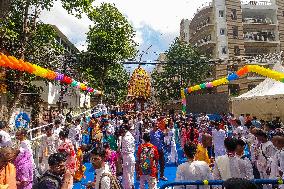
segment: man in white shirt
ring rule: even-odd
[[[12,145],[11,137],[8,132],[5,131],[6,125],[6,123],[2,121],[0,123],[0,147],[11,147]]]
[[[55,134],[58,138],[59,136],[59,134],[62,129],[61,126],[61,121],[58,119],[57,118],[54,122],[53,131],[52,130],[53,134]]]
[[[203,161],[194,161],[196,152],[198,147],[194,144],[185,144],[184,149],[185,154],[189,161],[178,166],[176,174],[176,181],[186,181],[205,180],[213,180],[213,178],[209,167],[207,163]],[[185,188],[193,189],[197,188],[196,187],[196,186],[188,186]],[[185,187],[183,186],[179,186],[181,187],[175,187],[175,189],[181,189]],[[209,188],[209,186],[201,186],[198,188]]]
[[[68,137],[72,142],[76,150],[77,149],[80,147],[80,146],[82,142],[82,134],[81,119],[79,118],[78,117],[75,121],[75,125],[74,125],[70,128]]]
[[[237,139],[233,138],[226,138],[224,142],[227,152],[227,154],[216,158],[213,172],[213,176],[215,180],[226,180],[230,178],[238,178],[253,179],[253,173],[252,166],[248,164],[248,162],[243,160],[236,156],[237,143]]]
[[[256,157],[257,158],[256,161],[257,167],[260,174],[260,178],[263,179],[269,179],[271,171],[271,160],[274,155],[275,155],[276,151],[277,151],[272,142],[268,140],[268,136],[267,133],[262,130],[258,130],[256,133],[257,140],[261,143],[260,144],[259,150]],[[266,185],[265,187],[264,185],[264,189],[268,188],[272,188],[271,187]]]
[[[224,130],[220,129],[219,125],[218,125],[215,127],[217,128],[212,131],[212,135],[214,148],[215,157],[221,156],[225,154],[226,153],[224,143],[224,141],[226,137],[226,132]]]
[[[270,178],[273,179],[278,178],[282,178],[283,180],[284,166],[284,133],[280,132],[282,133],[276,133],[276,135],[272,138],[272,142],[273,144],[277,149],[277,151],[272,159],[271,167],[271,171]],[[280,185],[279,188],[283,189],[284,187],[284,186]]]
[[[245,137],[248,132],[248,130],[246,126],[242,125],[241,121],[240,120],[236,120],[237,126],[237,127],[234,132],[235,135],[237,135],[237,138],[241,138]]]
[[[41,141],[41,144],[39,150],[39,156],[40,170],[42,174],[49,169],[48,163],[48,159],[51,154],[55,154],[57,151],[59,145],[58,140],[59,140],[57,136],[53,134],[52,129],[52,127],[47,127],[46,126],[45,131],[46,136],[43,137]]]
[[[244,127],[245,123],[245,119],[244,114],[241,114],[239,118],[239,119],[241,123],[241,125],[243,125]]]
[[[135,140],[131,133],[130,132],[130,127],[128,124],[124,124],[123,126],[122,124],[122,151],[121,151],[123,162],[123,183],[124,189],[133,189],[134,187],[134,179],[135,163],[135,159],[134,155],[135,151]]]
[[[112,174],[111,173],[109,166],[105,161],[106,157],[106,151],[102,148],[98,148],[92,151],[91,160],[92,165],[96,172],[95,179],[96,182],[90,183],[88,187],[87,188],[106,189],[111,189],[111,179],[108,175]]]

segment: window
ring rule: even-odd
[[[234,46],[234,55],[236,56],[240,56],[240,51],[239,46]]]
[[[225,35],[225,30],[226,29],[222,28],[220,30],[220,35]]]
[[[238,65],[234,64],[233,65],[229,65],[227,66],[227,70],[228,74],[230,74],[234,72],[237,72],[239,68]]]
[[[253,84],[249,84],[248,86],[248,90],[251,90],[257,86],[258,85]]]
[[[219,10],[219,17],[224,17],[224,11],[223,10]]]
[[[229,84],[228,86],[229,90],[229,94],[232,96],[238,96],[240,92],[240,88],[239,84]]]
[[[231,16],[232,20],[236,20],[237,18],[237,13],[236,9],[232,9]]]
[[[227,48],[228,47],[224,46],[222,48],[222,54],[227,54]]]
[[[238,26],[234,26],[232,27],[233,31],[233,37],[234,39],[238,39]]]

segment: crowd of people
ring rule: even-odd
[[[74,119],[69,114],[66,118],[56,119],[54,123],[44,128],[45,136],[38,141],[38,150],[34,148],[35,142],[28,140],[28,132],[22,128],[16,131],[15,138],[7,131],[8,125],[4,122],[0,122],[0,188],[18,189],[72,189],[74,182],[80,182],[84,177],[85,168],[84,164],[90,162],[95,170],[95,178],[83,186],[87,188],[104,189],[134,189],[135,180],[140,181],[140,188],[144,189],[146,182],[150,189],[157,189],[158,180],[167,181],[165,174],[165,164],[177,165],[176,181],[214,180],[225,180],[224,186],[229,189],[234,187],[238,183],[253,189],[258,187],[264,189],[281,188],[281,185],[262,185],[257,186],[247,180],[254,179],[279,179],[283,177],[284,167],[284,139],[283,124],[279,118],[269,122],[263,121],[249,115],[242,115],[237,118],[232,114],[225,114],[219,119],[211,119],[204,113],[198,115],[164,114],[150,109],[149,111],[121,114],[111,113],[93,114],[88,118],[84,116]],[[182,147],[182,153],[177,152]],[[174,188],[183,188],[183,186],[178,186]]]

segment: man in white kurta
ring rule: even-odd
[[[176,181],[187,181],[206,180],[213,180],[213,179],[210,168],[209,167],[207,163],[203,161],[195,161],[191,162],[189,161],[178,166],[176,174]],[[185,188],[192,189],[196,189],[196,186],[188,186]],[[182,186],[178,187],[173,187],[176,189],[183,189],[184,187],[185,186]],[[200,186],[199,188],[209,188],[209,186],[205,187]]]
[[[226,133],[225,131],[221,129],[217,126],[212,132],[212,136],[214,148],[215,157],[216,157],[220,156],[225,155],[226,151],[225,150],[224,141],[226,137]]]
[[[226,180],[230,178],[236,178],[253,179],[253,173],[252,166],[247,162],[236,156],[235,151],[237,147],[237,139],[233,138],[226,138],[224,143],[227,151],[227,154],[216,158],[213,172],[213,176],[215,180]]]
[[[205,180],[213,180],[213,178],[209,166],[206,162],[202,161],[194,161],[196,153],[197,147],[195,144],[185,144],[184,149],[185,154],[188,159],[188,161],[178,166],[176,174],[176,178],[175,181],[186,181]],[[196,186],[188,186],[185,188],[193,189],[197,188],[196,187]],[[178,186],[180,187],[175,187],[175,189],[182,189],[185,187],[183,186]],[[201,186],[198,188],[209,188],[209,186]]]
[[[47,135],[42,138],[39,150],[39,154],[40,172],[42,174],[49,169],[48,163],[48,159],[50,155],[56,153],[58,148],[59,141],[58,137],[54,134],[52,133],[52,129],[49,127],[45,128],[46,134]]]
[[[260,178],[263,179],[269,179],[271,170],[271,162],[272,158],[275,154],[276,153],[276,149],[271,141],[268,141],[268,138],[267,133],[261,130],[259,130],[256,134],[256,136],[260,144],[259,150],[256,157],[256,162],[257,168],[260,174]],[[267,189],[272,188],[271,186],[267,185],[262,188]]]
[[[125,128],[122,135],[122,137],[123,135],[121,144],[122,146],[122,153],[121,151],[123,162],[123,183],[124,189],[132,189],[134,186],[134,179],[135,163],[135,159],[134,155],[135,151],[135,140],[131,133],[129,131],[129,126],[121,126]]]
[[[277,135],[272,138],[273,145],[277,148],[277,152],[275,154],[272,159],[271,166],[271,170],[270,179],[283,179],[284,167],[284,136],[282,133],[281,135]],[[284,185],[280,185],[279,188],[284,189]]]
[[[69,136],[67,137],[71,140],[73,145],[74,145],[75,149],[78,149],[80,146],[82,142],[82,129],[81,124],[80,126],[81,121],[82,120],[78,119],[75,121],[75,125],[72,126],[69,131]]]

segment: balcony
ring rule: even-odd
[[[244,30],[254,30],[252,29],[261,30],[273,30],[275,29],[277,25],[273,23],[271,19],[267,18],[246,18],[244,19],[243,20],[243,24]]]
[[[273,3],[269,0],[258,1],[254,1],[242,0],[241,3],[242,8],[245,9],[277,9],[277,8],[276,4]]]
[[[211,34],[204,37],[200,40],[199,40],[193,45],[196,47],[202,47],[208,45],[209,44],[213,45],[211,44],[215,44],[214,40],[213,42],[212,39],[211,35]]]
[[[276,36],[275,36],[274,32],[270,31],[263,31],[259,32],[245,32],[244,35],[244,41],[246,46],[252,46],[257,45],[270,47],[271,45],[272,47],[279,44],[279,41],[276,40]]]
[[[244,5],[259,6],[269,6],[273,5],[271,1],[269,0],[257,1],[245,0],[241,0],[241,4]]]
[[[207,24],[200,28],[189,36],[189,41],[192,42],[198,41],[198,40],[211,33],[212,33],[212,32],[214,29],[214,25],[210,23],[208,24]]]
[[[244,18],[243,21],[244,24],[274,24],[272,20],[269,18]]]

